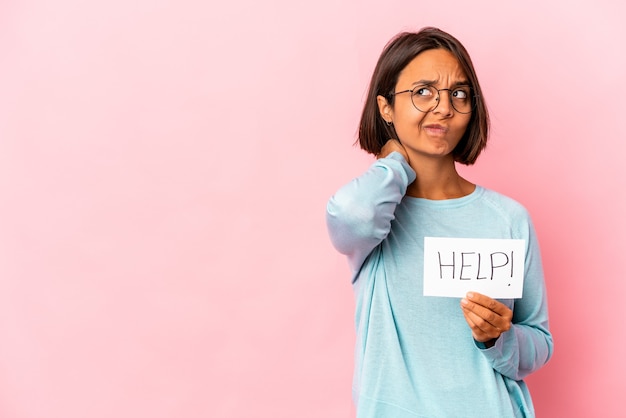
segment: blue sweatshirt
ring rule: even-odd
[[[553,352],[553,342],[548,326],[547,300],[538,242],[528,212],[514,200],[479,186],[471,194],[457,199],[430,200],[405,196],[408,185],[415,180],[415,173],[399,153],[395,152],[371,164],[368,171],[343,187],[329,200],[327,207],[327,223],[331,239],[336,249],[348,257],[356,300],[356,340],[353,392],[358,417],[385,418],[419,417],[438,418],[479,418],[535,417],[528,388],[522,379],[545,364]],[[524,239],[526,244],[525,274],[522,299],[500,300],[514,312],[512,328],[500,336],[491,349],[474,340],[462,312],[459,298],[423,297],[423,249],[425,237]]]

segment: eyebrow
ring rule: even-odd
[[[426,80],[422,79],[422,80],[417,81],[412,84],[412,88],[418,85],[433,85],[433,86],[439,81],[435,80]],[[451,84],[450,88],[461,86],[471,86],[470,82],[467,80],[461,80],[455,82]]]

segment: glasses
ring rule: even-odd
[[[470,86],[458,86],[452,89],[438,89],[431,85],[423,84],[417,86],[412,89],[392,93],[392,95],[396,95],[404,93],[411,93],[411,100],[415,108],[419,111],[425,113],[432,111],[438,106],[440,98],[440,91],[448,91],[450,102],[455,111],[462,114],[472,113],[475,103],[474,97]]]

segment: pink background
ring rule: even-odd
[[[624,193],[626,34],[626,9],[615,1],[446,2],[445,6],[431,2],[403,1],[225,2],[149,0],[78,1],[6,0],[0,3],[0,412],[2,418],[199,417],[347,417],[353,414],[350,395],[354,304],[345,260],[331,249],[323,218],[327,198],[342,184],[362,172],[372,159],[352,146],[364,94],[374,63],[387,40],[399,31],[434,24],[460,38],[471,52],[491,110],[493,131],[490,147],[475,166],[462,171],[472,180],[524,202],[534,218],[543,250],[556,352],[550,364],[529,379],[539,417],[623,417],[626,332],[623,319],[626,199]]]

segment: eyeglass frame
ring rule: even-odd
[[[448,91],[450,105],[455,111],[461,114],[471,114],[477,104],[475,99],[479,97],[478,95],[471,95],[471,92],[473,92],[473,88],[468,84],[459,85],[453,88],[449,88],[439,89],[431,84],[420,84],[411,89],[406,90],[398,92],[392,92],[390,96],[393,96],[404,93],[411,92],[411,102],[414,107],[419,111],[423,113],[428,113],[434,111],[438,106],[440,102],[440,91]],[[436,103],[434,107],[428,111],[424,111],[418,108],[412,99],[414,91],[419,88],[423,88],[424,87],[431,87],[437,91]],[[457,110],[453,103],[452,98],[452,93],[457,87],[469,87],[470,91],[470,100],[472,100],[471,106],[469,112],[461,112]]]

